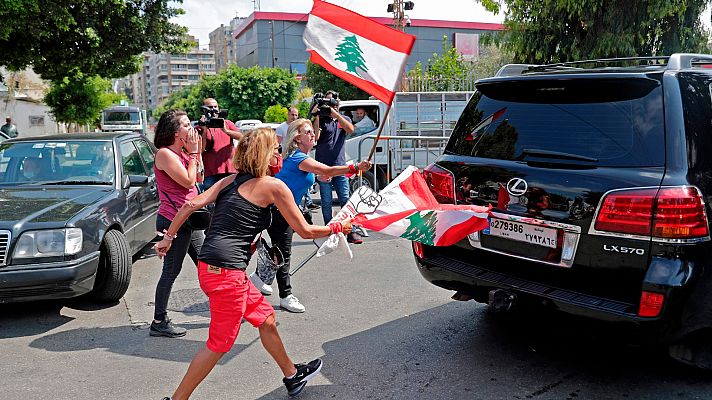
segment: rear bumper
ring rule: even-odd
[[[70,262],[64,262],[22,265],[16,267],[10,266],[0,269],[0,303],[41,300],[75,297],[90,292],[93,288],[99,261],[99,251]]]
[[[418,269],[424,278],[435,285],[446,289],[479,294],[495,289],[504,289],[518,294],[521,299],[535,298],[561,311],[571,314],[604,321],[632,323],[638,325],[657,325],[666,319],[665,308],[659,317],[651,318],[642,318],[637,315],[638,305],[594,296],[526,280],[516,277],[510,276],[442,255],[431,255],[423,259],[415,258]]]

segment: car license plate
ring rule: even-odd
[[[484,233],[495,236],[542,246],[553,248],[557,248],[557,233],[556,229],[533,225],[507,220],[495,218],[490,218],[490,226]]]

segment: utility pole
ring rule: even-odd
[[[254,8],[255,11],[260,11],[260,0],[253,0]]]
[[[388,12],[393,12],[393,27],[399,30],[404,31],[404,26],[403,22],[405,17],[404,14],[404,0],[393,0],[393,3],[388,5]]]
[[[271,57],[272,59],[271,64],[274,69],[275,65],[275,43],[274,24],[275,20],[271,20],[271,51],[272,49]]]
[[[414,1],[394,0],[392,4],[388,4],[387,8],[387,12],[393,13],[393,27],[398,30],[405,31],[405,27],[410,25],[410,18],[404,13],[414,8]]]

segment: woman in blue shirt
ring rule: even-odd
[[[315,175],[330,177],[352,173],[356,173],[360,170],[368,170],[372,167],[370,161],[363,161],[357,164],[353,163],[342,166],[328,166],[313,159],[307,155],[317,142],[311,121],[303,118],[291,122],[282,143],[283,164],[281,170],[275,177],[285,182],[293,195],[296,204],[299,204],[307,191],[315,183]],[[293,312],[304,312],[305,308],[292,293],[289,274],[293,230],[275,206],[272,211],[272,222],[267,231],[271,239],[273,246],[277,246],[283,255],[284,263],[277,271],[276,278],[279,290],[281,308]],[[253,283],[263,294],[268,295],[272,293],[272,288],[263,282],[255,272],[250,277]]]

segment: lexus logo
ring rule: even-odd
[[[528,186],[527,182],[523,179],[519,178],[514,178],[509,180],[506,186],[506,189],[509,194],[513,196],[520,196],[526,193]]]

